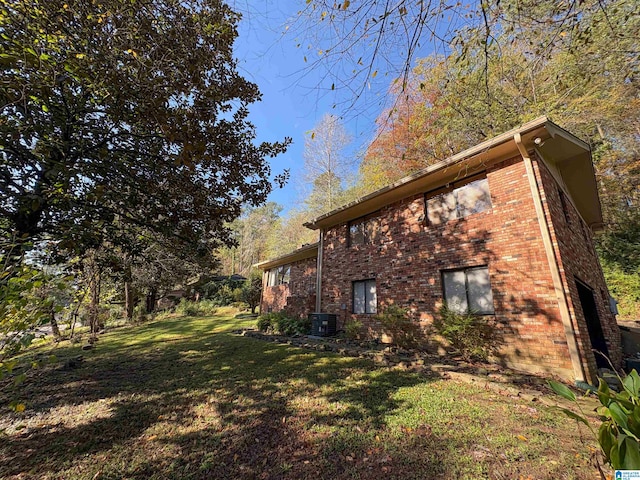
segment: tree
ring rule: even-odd
[[[372,0],[331,2],[324,0],[309,0],[287,31],[297,36],[297,45],[305,50],[305,57],[310,69],[320,69],[323,87],[329,92],[343,90],[349,93],[343,104],[348,111],[369,91],[373,91],[376,102],[381,98],[378,91],[370,85],[378,75],[396,79],[400,92],[408,88],[415,59],[426,50],[436,55],[451,52],[456,63],[465,61],[472,55],[479,54],[476,59],[482,67],[482,87],[486,87],[490,73],[491,48],[499,36],[530,46],[531,53],[538,58],[552,56],[557,49],[572,50],[589,48],[603,33],[632,59],[622,67],[626,73],[637,72],[638,64],[637,32],[628,28],[629,20],[638,16],[640,7],[632,0],[589,0],[578,2],[561,2],[550,0],[496,0],[465,5],[452,1],[430,2],[404,0],[380,2]]]
[[[247,303],[252,313],[255,313],[255,309],[259,306],[262,292],[262,276],[258,273],[254,273],[244,283],[240,290],[239,299],[237,300]]]
[[[340,196],[343,191],[343,184],[350,172],[354,161],[345,155],[344,151],[352,139],[336,116],[325,114],[318,123],[311,133],[305,137],[304,164],[304,180],[311,185],[311,192],[306,201],[309,210],[318,214],[330,211],[341,203]]]
[[[249,104],[261,99],[257,86],[238,75],[232,49],[240,17],[225,4],[214,0],[107,0],[99,2],[21,0],[0,2],[0,153],[4,166],[0,175],[0,211],[5,221],[0,226],[4,239],[14,238],[25,248],[35,240],[46,238],[59,248],[80,251],[100,246],[107,237],[112,244],[126,247],[139,228],[178,238],[198,251],[211,251],[211,246],[231,242],[226,224],[237,217],[243,204],[257,205],[265,200],[273,185],[266,159],[284,151],[289,141],[254,145],[255,133],[247,118]],[[276,184],[284,182],[287,173],[275,177]]]
[[[265,258],[270,254],[267,239],[277,223],[278,216],[283,207],[274,202],[269,202],[259,207],[246,207],[241,216],[230,225],[235,242],[234,246],[219,248],[218,253],[221,262],[220,269],[223,274],[233,274],[237,273],[246,276],[252,271],[252,265]]]
[[[531,31],[525,43],[505,34],[495,37],[491,46],[468,47],[464,62],[454,53],[446,57],[434,56],[421,60],[412,72],[405,90],[393,89],[395,107],[382,114],[378,120],[380,128],[377,136],[368,149],[361,169],[391,163],[398,177],[440,160],[533,118],[545,114],[592,144],[600,175],[611,175],[615,169],[627,178],[633,174],[635,158],[639,155],[637,136],[640,126],[638,111],[639,86],[624,65],[630,61],[629,54],[633,47],[623,43],[615,50],[608,48],[609,37],[601,19],[593,18],[590,26],[592,43],[579,49],[569,44],[556,46],[552,55],[538,55],[534,45],[547,43],[544,32]],[[627,21],[628,29],[640,33],[640,17]]]
[[[275,225],[273,230],[268,238],[269,252],[263,259],[276,258],[291,252],[301,247],[306,244],[310,244],[318,241],[318,233],[312,230],[301,226],[306,222],[313,218],[313,214],[305,210],[290,209],[285,217],[281,217]]]

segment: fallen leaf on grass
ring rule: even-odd
[[[521,440],[526,442],[527,441],[528,441],[527,437],[526,437],[522,435],[518,435],[517,438]]]

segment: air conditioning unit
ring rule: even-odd
[[[308,318],[311,322],[311,334],[314,336],[319,336],[323,337],[328,336],[332,336],[336,334],[337,315],[325,313],[311,313]]]

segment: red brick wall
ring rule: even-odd
[[[620,342],[620,334],[615,317],[609,310],[609,294],[594,246],[591,231],[565,194],[566,217],[560,196],[558,183],[544,163],[535,161],[534,169],[541,191],[541,195],[560,269],[565,291],[569,292],[568,303],[579,349],[584,364],[588,366],[591,379],[595,380],[595,357],[591,350],[591,344],[576,285],[576,278],[593,290],[603,332],[612,362],[618,367],[622,362]]]
[[[266,274],[263,278],[263,291],[260,309],[262,313],[283,311],[292,316],[306,316],[315,310],[316,268],[317,258],[311,258],[291,263],[290,284],[270,287],[266,287]]]
[[[352,281],[375,278],[377,285],[378,313],[393,302],[410,310],[413,316],[427,326],[442,303],[441,270],[484,265],[488,266],[494,300],[495,315],[486,317],[496,325],[495,341],[499,351],[498,360],[507,365],[529,371],[551,372],[570,378],[574,378],[565,335],[524,164],[519,156],[491,167],[487,173],[493,209],[435,226],[427,225],[419,219],[425,215],[424,195],[417,195],[385,207],[379,213],[381,233],[376,244],[350,247],[347,243],[347,224],[338,225],[325,232],[322,289],[322,312],[338,314],[340,328],[352,314]],[[357,315],[374,333],[378,328],[373,315]]]

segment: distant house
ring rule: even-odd
[[[301,316],[315,311],[338,315],[339,328],[351,318],[361,319],[374,335],[378,328],[374,315],[393,303],[409,309],[416,321],[429,325],[442,303],[461,311],[475,311],[494,325],[501,363],[525,371],[554,373],[568,379],[594,382],[598,367],[608,366],[606,360],[591,349],[605,353],[616,366],[621,363],[620,336],[614,315],[610,309],[609,295],[593,244],[592,233],[602,228],[602,215],[589,145],[543,117],[482,143],[349,204],[309,221],[305,226],[319,231],[319,244],[309,245],[281,258],[261,263],[265,279],[261,306],[262,312],[284,310]]]
[[[262,313],[284,311],[293,316],[304,316],[316,310],[316,295],[318,243],[303,246],[303,247],[279,258],[260,263],[256,265],[263,270],[263,289],[260,309]]]

